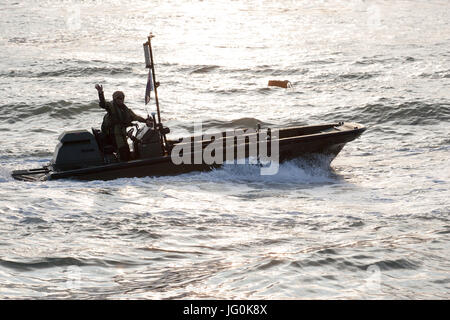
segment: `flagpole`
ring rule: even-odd
[[[155,98],[157,110],[158,121],[160,133],[162,136],[162,141],[161,141],[163,152],[167,154],[168,150],[168,147],[166,135],[163,131],[162,129],[160,112],[158,96],[157,89],[158,85],[156,81],[153,56],[151,42],[151,38],[155,37],[154,36],[151,32],[148,37],[148,41],[150,57],[152,75],[153,81],[153,85],[155,93]]]
[[[154,36],[151,32],[148,37],[149,50],[150,54],[151,65],[152,73],[153,83],[155,94],[156,105],[157,109],[158,123],[161,123],[160,111],[159,107],[159,103],[157,91],[157,86],[155,74],[154,63],[152,51],[151,40]]]

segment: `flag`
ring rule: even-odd
[[[151,69],[149,69],[148,79],[146,87],[145,100],[145,104],[149,104],[148,103],[150,100],[150,92],[153,91],[153,79]]]
[[[151,68],[150,50],[150,49],[149,45],[150,44],[146,43],[143,45],[145,58],[146,68]]]

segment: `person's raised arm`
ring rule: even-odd
[[[103,88],[101,85],[97,84],[95,86],[96,90],[97,89],[99,97],[99,104],[101,108],[106,109],[106,103],[104,95]]]

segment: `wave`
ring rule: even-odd
[[[35,105],[24,103],[10,104],[2,105],[0,108],[0,120],[7,119],[13,122],[13,123],[19,121],[29,118],[45,114],[53,118],[62,119],[70,119],[75,118],[81,114],[88,111],[99,110],[98,102],[82,103],[76,103],[64,100],[59,100],[61,101],[52,102],[42,105]]]
[[[223,95],[238,94],[244,94],[248,93],[248,90],[244,89],[234,88],[231,88],[227,89],[209,89],[204,91],[204,93],[214,93]]]
[[[332,58],[326,58],[328,59],[311,60],[304,63],[305,64],[316,65],[314,64],[324,65],[336,63],[336,60]]]
[[[259,120],[255,118],[247,117],[243,117],[245,118],[241,118],[230,121],[229,124],[230,127],[240,127],[253,128],[257,126],[257,124],[264,125],[268,125],[270,124]]]
[[[280,69],[276,69],[272,67],[257,67],[253,70],[250,70],[252,73],[269,75],[272,76],[278,76],[299,75],[303,75],[308,73],[310,69],[306,68],[292,68]]]
[[[261,175],[261,165],[244,164],[246,165],[232,164],[224,164],[221,168],[215,169],[209,172],[193,173],[187,174],[195,177],[212,181],[219,181],[255,183],[259,183],[275,185],[290,183],[291,184],[328,184],[338,182],[338,177],[329,166],[329,158],[318,156],[310,160],[296,159],[284,162],[280,164],[277,173],[273,175]]]
[[[47,223],[47,221],[43,219],[36,217],[27,217],[20,221],[21,224],[38,224]]]
[[[361,107],[352,108],[346,107],[341,107],[334,111],[324,116],[322,115],[318,118],[322,119],[326,118],[331,120],[352,118],[356,121],[360,121],[367,124],[374,123],[387,123],[407,125],[430,124],[434,124],[447,121],[450,121],[450,103],[428,103],[421,101],[410,101],[397,104],[389,103],[377,103],[367,104]]]
[[[329,82],[340,82],[358,80],[366,80],[379,76],[380,74],[376,72],[351,72],[347,73],[338,73],[340,74],[332,73],[324,73],[317,75],[312,78],[316,79],[322,79]]]
[[[74,266],[78,267],[85,266],[115,266],[134,265],[134,263],[123,261],[108,260],[94,259],[79,259],[71,257],[47,257],[45,258],[35,259],[28,261],[13,261],[4,259],[0,259],[0,266],[5,267],[11,269],[25,271],[29,271],[37,269],[44,269],[56,267],[67,267]]]
[[[450,78],[450,68],[449,70],[435,71],[437,72],[429,73],[423,73],[419,74],[419,77],[426,78],[437,79],[441,79]]]
[[[19,159],[28,159],[26,160],[32,159],[35,161],[34,159],[40,159],[44,158],[49,159],[53,154],[53,150],[26,150],[26,153],[23,148],[15,148],[13,149],[7,149],[3,150],[0,154],[0,160],[11,160],[16,161]],[[56,137],[58,136],[58,132],[52,132],[52,134]],[[0,172],[0,178],[1,176],[1,170]]]
[[[203,74],[215,72],[219,72],[222,74],[238,74],[241,79],[244,74],[248,73],[262,75],[278,76],[297,75],[301,75],[305,74],[309,72],[308,68],[295,68],[278,69],[273,66],[267,65],[261,65],[255,66],[251,68],[232,68],[223,66],[215,65],[192,65],[188,66],[180,66],[175,70],[184,74]]]
[[[375,263],[381,270],[389,270],[398,269],[415,270],[419,268],[420,268],[421,264],[420,262],[412,261],[414,260],[404,259],[396,259],[394,260],[382,260]]]
[[[175,71],[184,74],[205,74],[221,68],[219,65],[175,65],[176,67]]]
[[[418,60],[414,58],[409,56],[403,57],[398,57],[400,58],[394,57],[386,58],[382,58],[379,56],[376,56],[372,57],[363,57],[360,59],[354,62],[353,64],[357,65],[361,65],[382,64],[389,64],[395,62],[407,63],[416,61]]]
[[[341,74],[336,76],[335,79],[336,80],[341,80],[345,81],[348,80],[363,80],[370,79],[379,75],[378,73],[360,72],[351,72],[349,73]]]
[[[0,77],[14,77],[37,78],[60,77],[83,77],[95,75],[98,76],[121,75],[125,75],[136,74],[133,68],[129,66],[121,67],[109,67],[105,66],[101,67],[78,67],[69,67],[48,71],[35,72],[27,70],[12,70],[5,72],[0,73]]]
[[[195,184],[201,182],[212,182],[222,184],[226,183],[251,184],[264,188],[268,187],[278,189],[290,188],[339,183],[342,177],[329,166],[330,160],[327,156],[318,155],[308,160],[304,159],[295,159],[281,163],[276,174],[270,175],[262,175],[261,170],[262,166],[258,164],[248,164],[249,159],[246,159],[247,164],[224,163],[221,167],[213,169],[210,171],[197,171],[174,176],[147,177],[139,178],[127,178],[119,179],[106,183],[111,187],[111,183],[119,185],[141,185],[148,186],[149,183],[154,185],[157,180],[160,183],[179,185],[184,183]],[[94,186],[105,184],[105,181],[94,181],[88,182]]]
[[[212,119],[202,121],[202,126],[203,130],[208,129],[215,129],[220,130],[224,129],[245,128],[255,128],[259,123],[263,127],[267,127],[273,124],[259,120],[255,118],[247,117],[243,117],[245,118],[240,118],[229,121],[227,121]],[[193,133],[193,128],[194,130],[193,124],[186,125],[182,123],[180,123],[179,127]]]
[[[322,255],[323,251],[316,253],[316,257],[292,262],[293,266],[298,268],[307,267],[322,267],[328,265],[334,265],[339,268],[354,270],[358,269],[364,271],[370,271],[371,267],[377,270],[392,270],[396,269],[415,270],[420,268],[421,264],[418,262],[406,259],[386,260],[380,260],[380,261],[368,264],[360,263],[357,261],[353,261],[353,259],[342,258],[342,257],[333,258],[329,256],[327,257]],[[365,260],[366,256],[362,256],[363,260]]]
[[[198,66],[192,67],[195,69],[189,73],[193,74],[200,74],[209,73],[209,72],[217,69],[221,67],[217,65],[205,65],[203,66]]]
[[[33,68],[21,69],[9,69],[0,71],[0,77],[13,77],[35,78],[58,77],[79,77],[97,75],[101,76],[120,75],[141,74],[145,73],[142,69],[142,63],[134,61],[129,61],[123,62],[121,61],[113,62],[105,60],[93,60],[71,59],[64,58],[48,61],[43,60],[37,64],[33,64]],[[163,63],[159,64],[163,66],[169,66],[172,64]]]

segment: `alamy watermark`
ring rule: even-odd
[[[373,264],[368,267],[366,271],[367,274],[367,278],[365,279],[365,283],[363,287],[365,290],[367,294],[371,294],[378,293],[381,291],[381,270],[379,266],[375,264]]]
[[[381,9],[378,5],[374,4],[369,5],[366,10],[367,14],[367,24],[368,28],[375,31],[383,28],[382,15]]]
[[[67,7],[67,12],[66,25],[69,30],[74,31],[81,29],[82,25],[81,14],[81,6],[78,4],[74,4],[74,5]]]
[[[171,152],[171,160],[176,165],[180,165],[184,164],[191,165],[222,165],[226,163],[247,164],[260,165],[260,175],[274,175],[278,173],[280,156],[279,147],[279,129],[236,129],[213,134],[203,133],[202,127],[202,123],[194,123],[194,136],[181,139],[173,148]]]
[[[73,290],[79,289],[81,286],[81,268],[77,266],[69,266],[63,271],[66,275],[65,285],[66,289]]]

